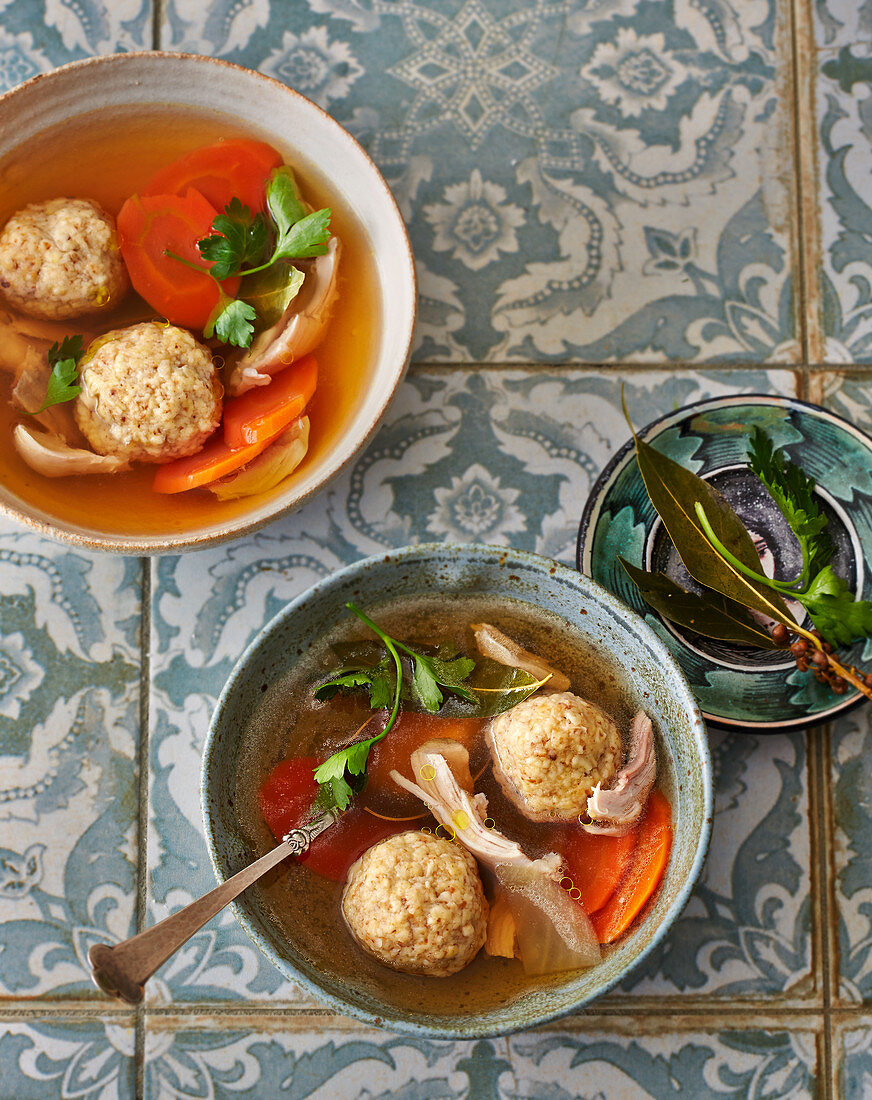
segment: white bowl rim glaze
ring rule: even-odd
[[[363,583],[373,568],[400,568],[409,561],[445,558],[467,561],[486,558],[508,568],[514,564],[582,591],[597,600],[616,618],[632,624],[635,634],[669,671],[670,680],[687,709],[689,736],[699,757],[700,826],[686,878],[677,889],[659,926],[651,937],[620,971],[607,978],[591,996],[581,998],[571,1007],[524,1016],[519,1004],[516,1021],[505,1028],[491,1023],[434,1026],[392,1013],[379,1014],[325,989],[278,952],[246,912],[244,896],[228,906],[241,926],[269,961],[287,977],[335,1011],[400,1034],[423,1036],[441,1040],[490,1038],[541,1025],[578,1010],[613,989],[661,943],[684,908],[701,873],[709,847],[713,815],[712,764],[704,719],[684,672],[661,639],[641,616],[593,579],[569,566],[532,552],[482,543],[459,544],[445,543],[419,543],[381,552],[346,565],[307,588],[264,624],[237,659],[215,705],[203,749],[200,774],[201,809],[208,852],[218,883],[229,877],[227,861],[210,807],[210,774],[220,753],[217,746],[223,714],[240,682],[245,680],[263,642],[308,603],[317,600],[325,590],[356,580]]]
[[[377,196],[395,248],[378,282],[381,309],[389,299],[401,317],[394,348],[388,345],[384,320],[372,370],[374,378],[380,374],[379,396],[365,392],[344,436],[299,483],[249,515],[187,531],[140,535],[113,534],[60,521],[11,493],[5,500],[0,484],[0,513],[47,537],[84,549],[124,554],[164,554],[200,549],[244,536],[301,507],[343,471],[375,434],[407,370],[413,340],[417,308],[417,278],[409,236],[396,200],[378,168],[357,140],[316,103],[274,78],[226,60],[196,54],[154,50],[103,55],[78,60],[33,77],[0,95],[0,119],[19,104],[40,95],[41,87],[93,70],[90,87],[100,91],[100,71],[136,66],[155,67],[155,71],[190,70],[200,66],[226,73],[230,80],[251,83],[283,97],[333,139],[368,174],[373,196]],[[265,140],[293,148],[294,142],[278,135],[272,123],[240,119],[241,124],[257,129]],[[156,93],[129,99],[111,106],[175,102]],[[66,117],[78,117],[101,108],[97,102],[82,105],[67,102]],[[205,102],[186,101],[181,106],[230,115],[234,112]],[[40,128],[9,141],[0,156],[13,152],[16,145],[39,134]],[[304,156],[322,173],[320,162]],[[403,287],[405,295],[395,294],[395,286]],[[379,257],[374,255],[374,263],[378,275]],[[342,192],[350,206],[352,197]],[[56,117],[47,126],[63,121]]]

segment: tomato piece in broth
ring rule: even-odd
[[[298,860],[315,873],[335,881],[342,881],[351,865],[370,847],[387,837],[403,831],[410,827],[409,823],[386,821],[369,813],[356,802],[342,814],[337,823],[316,839]],[[318,792],[312,772],[319,762],[315,757],[299,757],[283,761],[275,767],[261,787],[259,793],[260,808],[266,823],[277,840],[305,819]]]
[[[430,740],[449,739],[459,741],[470,753],[483,725],[482,719],[459,719],[443,718],[429,714],[403,711],[387,737],[374,745],[370,751],[367,770],[367,785],[362,795],[363,804],[385,814],[425,816],[425,810],[418,799],[399,788],[389,776],[393,769],[414,782],[410,761],[412,753]]]

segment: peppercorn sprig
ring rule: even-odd
[[[788,649],[795,660],[799,670],[805,672],[812,670],[817,682],[826,683],[836,695],[846,694],[849,684],[868,698],[872,700],[872,673],[865,674],[854,666],[847,668],[838,661],[833,646],[822,638],[818,630],[807,631],[798,627],[791,631],[783,624],[779,623],[772,630],[772,637],[778,646]]]

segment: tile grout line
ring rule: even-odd
[[[151,628],[151,557],[142,557],[141,619],[140,720],[140,735],[138,761],[137,889],[136,908],[136,931],[144,931],[147,914],[148,841],[147,833],[148,821],[151,663],[150,656]],[[134,1007],[134,1095],[137,1100],[145,1100],[146,1017],[144,1001]],[[151,0],[152,26],[152,50],[161,50],[163,0]]]
[[[137,856],[136,905],[136,933],[145,931],[147,911],[149,775],[151,662],[150,658],[151,626],[151,597],[152,593],[151,558],[145,556],[142,561],[141,611],[140,628],[140,666],[139,749],[137,761],[138,779]],[[135,1094],[139,1099],[144,1096],[145,1028],[145,1010],[141,1003],[134,1009],[134,1056]]]
[[[206,1000],[153,1004],[140,1010],[120,1004],[94,1000],[89,1001],[0,1003],[0,1020],[42,1018],[47,1019],[80,1018],[135,1019],[139,1013],[143,1018],[178,1017],[247,1017],[292,1018],[304,1016],[330,1017],[345,1021],[353,1019],[316,1005],[296,1006],[268,1001],[216,1001]],[[708,1001],[698,999],[689,1002],[680,994],[671,994],[667,1000],[649,996],[647,1002],[631,998],[608,1004],[596,1001],[579,1013],[538,1027],[573,1029],[592,1018],[616,1018],[631,1015],[635,1018],[705,1018],[714,1017],[730,1019],[778,1017],[788,1019],[823,1016],[822,1003],[800,1001],[767,1003],[752,999],[739,1001],[716,994]],[[847,1021],[870,1016],[872,1008],[867,1001],[830,1006],[831,1015]]]
[[[804,235],[804,221],[802,173],[803,162],[802,145],[804,130],[801,108],[800,69],[802,62],[800,56],[797,7],[803,0],[793,0],[787,7],[790,68],[785,84],[789,86],[791,99],[790,144],[789,154],[792,167],[794,204],[791,219],[796,251],[796,292],[794,296],[794,318],[798,324],[802,366],[807,365],[810,359],[808,312],[808,281],[806,275],[806,253]]]
[[[161,50],[162,45],[163,0],[152,0],[152,44],[151,48],[154,50]]]
[[[813,952],[819,955],[820,963],[823,1026],[820,1074],[821,1094],[826,1098],[831,1097],[832,1043],[831,1038],[832,982],[833,955],[829,935],[830,908],[829,904],[828,823],[829,801],[827,797],[827,751],[829,726],[814,730],[808,740],[810,847],[811,901],[813,908],[810,915]]]
[[[818,287],[818,275],[821,251],[818,210],[818,176],[815,143],[815,91],[814,71],[816,52],[813,21],[807,0],[793,0],[790,7],[793,107],[793,161],[796,204],[795,224],[798,266],[799,320],[803,364],[807,366],[824,358]],[[811,181],[811,190],[806,186],[807,178]]]
[[[839,956],[834,926],[837,914],[833,896],[834,877],[833,854],[834,849],[831,778],[832,726],[828,724],[820,728],[815,740],[816,769],[815,786],[818,813],[816,823],[817,851],[814,865],[818,879],[818,919],[820,923],[820,946],[824,983],[822,991],[824,1009],[823,1056],[823,1095],[827,1097],[836,1096],[833,1087],[836,1067],[833,1049],[833,1007],[838,1004]]]
[[[482,362],[467,361],[447,362],[426,360],[409,363],[409,373],[425,372],[480,371],[493,372],[514,371],[566,373],[584,371],[606,374],[635,373],[655,373],[679,375],[683,372],[707,373],[728,372],[770,372],[775,371],[795,373],[809,369],[803,362],[751,361],[690,363],[675,361],[649,362],[630,361],[605,363],[579,360],[568,360],[557,362],[541,361],[537,362],[519,361]]]

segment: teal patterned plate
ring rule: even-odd
[[[755,537],[765,570],[782,579],[797,575],[802,561],[798,544],[770,496],[745,466],[749,434],[757,424],[817,481],[817,491],[836,545],[833,567],[861,598],[872,600],[872,440],[847,421],[819,407],[793,399],[774,396],[744,395],[714,399],[686,406],[644,428],[639,437],[712,483],[729,501]],[[579,530],[577,567],[642,614],[679,661],[689,679],[708,722],[718,726],[762,733],[803,728],[830,720],[863,700],[859,691],[836,696],[809,673],[801,673],[783,654],[715,641],[672,625],[650,610],[618,561],[619,554],[638,567],[664,572],[686,588],[700,590],[684,568],[645,490],[630,440],[601,474],[585,507]],[[842,652],[847,665],[867,666],[872,656],[872,640]]]

